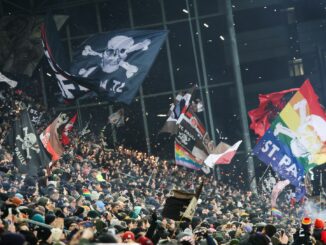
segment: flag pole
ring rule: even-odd
[[[245,96],[243,86],[241,75],[239,56],[235,30],[232,9],[232,0],[226,0],[225,3],[226,18],[229,37],[230,50],[231,54],[231,58],[235,83],[236,87],[237,97],[241,119],[242,132],[246,153],[250,154],[251,150],[251,144],[250,135],[248,127],[247,111],[246,106]],[[254,179],[255,173],[253,158],[251,155],[249,155],[248,160],[248,174],[249,180],[253,179],[250,184],[250,188],[255,194],[257,191],[256,180]]]
[[[258,183],[258,187],[259,186],[262,180],[266,174],[269,169],[271,165],[268,165],[266,169],[260,179]]]
[[[322,195],[323,189],[322,178],[323,174],[321,170],[320,175],[320,213],[322,210]]]

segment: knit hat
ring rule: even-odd
[[[44,197],[40,197],[42,198],[39,198],[38,203],[38,205],[45,207],[46,206],[48,202],[48,198]]]
[[[42,223],[46,223],[45,222],[44,216],[43,216],[39,214],[35,214],[34,216],[33,214],[32,220]]]
[[[51,224],[53,221],[54,223],[54,221],[56,217],[55,215],[51,214],[47,214],[45,217],[45,223],[47,224]]]
[[[320,219],[317,218],[315,221],[314,226],[316,229],[324,229],[324,221]]]
[[[90,210],[87,215],[87,217],[92,218],[96,218],[100,216],[99,213],[95,210]]]
[[[308,217],[304,217],[302,220],[302,225],[303,225],[307,226],[312,224],[312,222],[310,218]]]
[[[153,242],[148,238],[144,236],[142,236],[138,238],[137,241],[139,243],[142,245],[153,245]]]
[[[18,207],[19,206],[24,202],[19,198],[15,196],[15,197],[10,198],[9,201],[14,204],[14,205]]]
[[[122,238],[123,242],[124,241],[128,239],[135,240],[135,236],[133,232],[129,231],[125,231],[127,232],[123,233]]]

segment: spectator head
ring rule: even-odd
[[[135,240],[135,236],[133,232],[129,231],[125,231],[127,232],[123,233],[122,237],[122,241],[124,242],[133,241]]]
[[[318,229],[323,230],[324,228],[324,221],[320,219],[317,218],[315,221],[314,226],[315,229]]]
[[[273,237],[276,232],[277,231],[275,226],[270,224],[269,224],[265,226],[263,232],[264,230],[264,232],[267,236],[271,238],[272,237]]]

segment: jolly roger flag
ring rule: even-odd
[[[68,56],[65,54],[54,19],[53,19],[49,13],[45,19],[45,23],[41,25],[41,35],[43,47],[45,56],[49,64],[53,71],[57,81],[62,94],[63,98],[70,100],[72,100],[82,96],[90,90],[80,85],[74,80],[78,79],[67,72],[69,69],[69,65]]]
[[[37,176],[38,171],[46,167],[50,160],[47,155],[33,127],[27,110],[23,110],[19,119],[15,121],[12,129],[9,135],[9,141],[13,148],[14,156],[14,162],[20,173],[27,173],[33,176]]]
[[[161,30],[132,30],[128,31],[118,31],[98,34],[85,41],[75,53],[71,67],[70,72],[74,77],[85,78],[77,81],[81,85],[87,88],[95,91],[99,95],[111,101],[123,102],[127,104],[131,103],[139,88],[150,69],[161,47],[167,36],[167,31]]]

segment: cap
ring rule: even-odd
[[[135,240],[135,236],[133,232],[129,231],[127,231],[122,235],[122,239],[123,241],[128,239]]]
[[[320,219],[317,218],[315,221],[314,226],[316,229],[324,229],[324,221]]]
[[[302,220],[302,225],[311,225],[312,223],[311,219],[308,217],[304,217]]]

